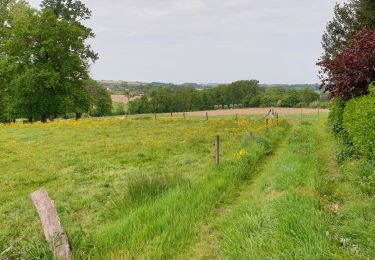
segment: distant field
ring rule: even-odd
[[[205,116],[206,112],[210,115],[215,116],[236,115],[236,114],[241,115],[266,115],[270,109],[271,108],[246,108],[242,109],[238,109],[218,110],[200,111],[194,112],[189,112],[188,115],[195,116]],[[297,114],[301,114],[301,110],[303,114],[312,114],[323,113],[327,113],[330,111],[327,109],[299,108],[274,108],[275,113],[276,112],[280,114],[279,115]]]
[[[127,104],[131,101],[138,99],[139,97],[128,98],[128,97],[124,95],[120,95],[120,94],[118,95],[111,95],[112,102],[117,103],[123,104]]]

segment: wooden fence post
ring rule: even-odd
[[[55,207],[54,203],[48,195],[47,191],[43,187],[41,189],[31,194],[31,199],[38,212],[43,228],[44,234],[47,241],[53,253],[53,258],[60,260],[68,260],[72,259],[72,256],[68,241],[68,238],[62,226]]]
[[[208,113],[207,111],[206,113],[206,121],[208,121],[209,120]]]
[[[267,118],[266,121],[266,128],[268,131],[269,127],[269,118]]]
[[[236,120],[238,120],[238,114],[236,112]]]
[[[277,112],[276,115],[277,125],[279,125],[279,114]]]
[[[184,121],[186,118],[185,112],[184,111],[183,113]]]
[[[216,136],[215,138],[214,151],[215,164],[218,166],[220,163],[220,136]]]
[[[318,120],[320,120],[320,103],[319,101],[318,108]]]

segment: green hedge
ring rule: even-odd
[[[347,103],[344,110],[342,125],[345,131],[349,136],[357,152],[362,155],[365,156],[371,160],[375,160],[375,94],[373,91],[370,95],[363,97],[353,99],[348,102]]]
[[[337,135],[342,135],[345,131],[343,125],[343,116],[346,104],[346,103],[343,99],[339,98],[335,98],[331,103],[330,105],[329,124],[333,132]]]

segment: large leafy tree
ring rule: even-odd
[[[71,0],[67,1],[57,0],[42,1],[42,9],[38,11],[29,7],[25,1],[12,1],[2,0],[6,2],[8,15],[4,17],[1,26],[1,38],[0,53],[1,65],[12,69],[11,73],[12,77],[2,84],[9,86],[9,97],[11,108],[15,116],[27,117],[31,119],[40,117],[42,121],[46,121],[47,117],[70,113],[80,114],[89,110],[88,93],[82,82],[89,78],[88,71],[90,64],[97,59],[97,55],[86,42],[89,38],[94,37],[92,30],[84,26],[81,22],[90,17],[91,13],[80,1]]]
[[[375,30],[371,30],[366,28],[359,32],[354,33],[352,42],[339,54],[332,58],[326,58],[317,64],[322,67],[321,78],[323,83],[322,85],[326,91],[328,91],[331,97],[342,97],[345,101],[354,97],[368,94],[369,86],[371,82],[375,80]]]

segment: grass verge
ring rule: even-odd
[[[329,218],[322,207],[321,194],[322,181],[327,172],[320,154],[321,140],[315,126],[304,124],[294,129],[286,145],[280,150],[279,154],[253,185],[252,190],[237,209],[217,223],[215,227],[217,231],[217,249],[221,258],[238,259],[293,259],[329,259],[341,256],[339,250],[330,235]]]

